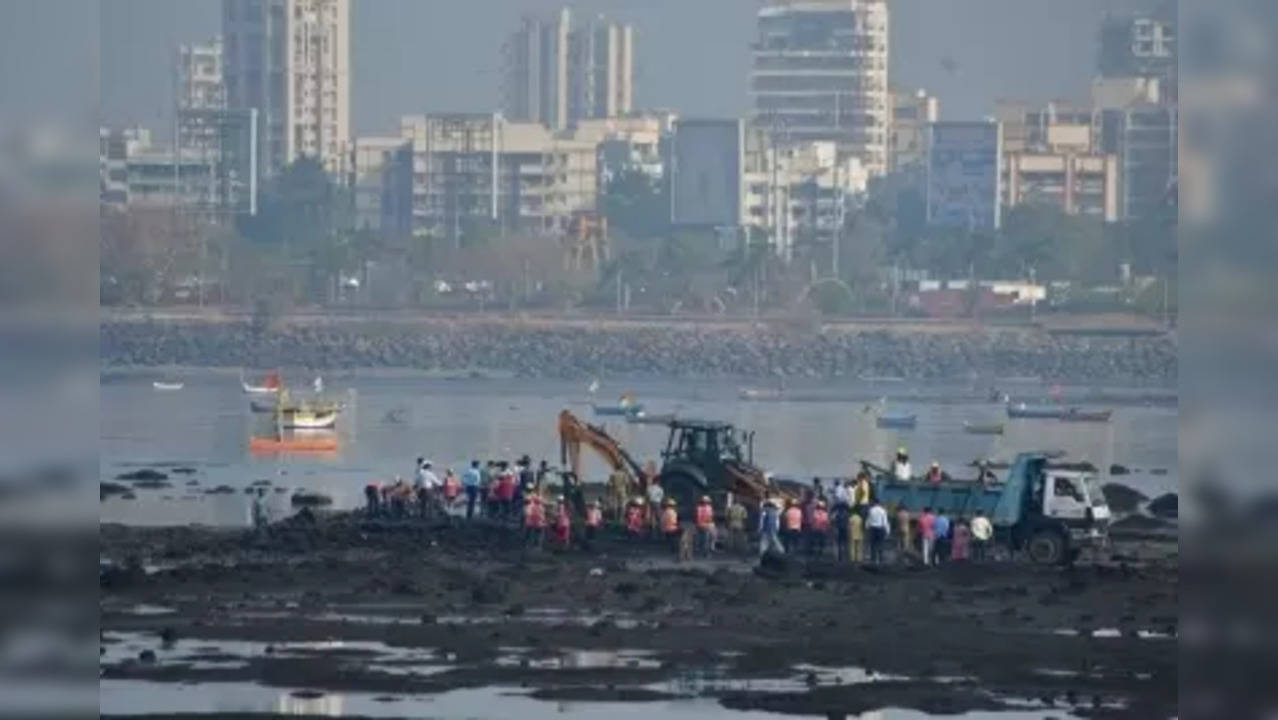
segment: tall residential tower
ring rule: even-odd
[[[835,143],[840,153],[857,156],[871,177],[887,172],[890,113],[888,81],[888,8],[885,0],[771,0],[758,12],[758,36],[753,48],[751,83],[755,123],[781,145],[824,140]]]
[[[223,0],[222,11],[224,79],[229,110],[258,109],[261,173],[270,176],[300,157],[315,157],[331,175],[345,171],[350,133],[350,0]]]

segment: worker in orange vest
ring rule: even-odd
[[[698,543],[701,553],[707,556],[712,552],[714,546],[716,531],[713,506],[709,496],[702,496],[696,508],[695,517]]]
[[[782,519],[782,540],[787,554],[798,553],[802,536],[803,518],[802,510],[798,502],[792,499],[787,502],[787,506]]]
[[[540,495],[533,494],[524,508],[525,545],[529,545],[540,548],[542,544],[546,525],[546,516],[545,509]]]
[[[632,498],[625,511],[625,519],[627,530],[632,539],[636,540],[642,535],[645,524],[641,498]]]
[[[661,514],[661,519],[660,526],[663,534],[671,548],[672,552],[678,553],[679,544],[681,531],[676,504],[674,499],[670,498],[665,501],[665,507]]]
[[[598,501],[590,501],[587,506],[585,517],[584,545],[587,550],[591,549],[595,538],[602,526],[603,518],[603,514]]]
[[[569,508],[564,496],[560,495],[557,499],[557,504],[554,528],[554,533],[557,544],[563,549],[567,549],[570,545],[571,533],[571,517],[569,512]],[[540,496],[534,493],[534,497]]]
[[[830,515],[824,500],[818,500],[812,512],[808,546],[811,554],[815,557],[821,557],[825,554],[826,539],[830,529]]]

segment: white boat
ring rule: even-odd
[[[338,414],[338,410],[319,411],[299,410],[294,412],[284,413],[281,419],[281,427],[288,429],[315,430],[330,429],[335,426]]]
[[[279,374],[278,372],[273,372],[267,375],[263,385],[252,385],[245,381],[241,371],[240,381],[244,393],[249,394],[275,394],[279,392],[281,385]]]
[[[175,382],[153,381],[153,388],[158,391],[176,391],[184,389],[184,382]]]

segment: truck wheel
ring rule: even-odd
[[[1027,553],[1032,561],[1038,564],[1050,565],[1059,563],[1064,559],[1066,550],[1064,541],[1060,534],[1053,530],[1040,530],[1031,537],[1026,547]]]

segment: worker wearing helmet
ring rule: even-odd
[[[625,511],[625,522],[628,533],[633,540],[639,539],[642,535],[644,527],[644,517],[641,497],[632,498]]]
[[[542,544],[546,525],[546,515],[544,505],[539,495],[533,495],[525,505],[523,509],[524,514],[525,542],[526,546],[540,548]]]
[[[712,552],[715,540],[716,530],[713,505],[709,496],[702,496],[697,505],[695,517],[698,544],[702,553],[707,556]]]
[[[586,550],[592,549],[593,543],[602,526],[603,520],[603,514],[600,504],[597,500],[591,500],[587,505],[585,516],[584,528],[584,540],[583,545]]]
[[[660,515],[660,528],[663,535],[673,552],[677,554],[679,545],[681,531],[677,508],[674,499],[670,498],[665,500],[665,506]]]
[[[912,477],[912,470],[907,449],[903,446],[898,448],[893,467],[893,476],[899,482],[909,482]]]
[[[824,500],[817,500],[811,515],[811,522],[808,533],[808,546],[810,554],[816,557],[822,557],[825,552],[826,540],[830,530],[830,516]]]
[[[802,509],[796,500],[790,499],[783,514],[782,535],[782,540],[787,553],[798,553],[803,529],[803,516]]]
[[[930,466],[926,476],[927,482],[932,485],[939,485],[944,479],[944,475],[939,462],[933,461]]]
[[[758,532],[759,540],[759,552],[761,558],[769,552],[773,552],[783,555],[784,551],[779,535],[781,526],[781,518],[780,503],[773,497],[768,497],[761,507]]]
[[[650,521],[653,537],[657,537],[662,531],[659,526],[660,520],[658,511],[663,505],[665,498],[664,490],[657,477],[653,477],[649,483],[646,490],[648,507],[652,508],[652,513],[649,519]]]
[[[554,534],[556,542],[561,549],[566,549],[570,546],[571,532],[571,516],[564,495],[557,496],[554,529]],[[534,494],[534,497],[540,497],[540,494]]]
[[[744,551],[747,545],[746,524],[748,513],[746,508],[742,503],[736,502],[732,494],[728,492],[725,510],[726,526],[728,533],[728,544],[734,552],[740,553]]]

